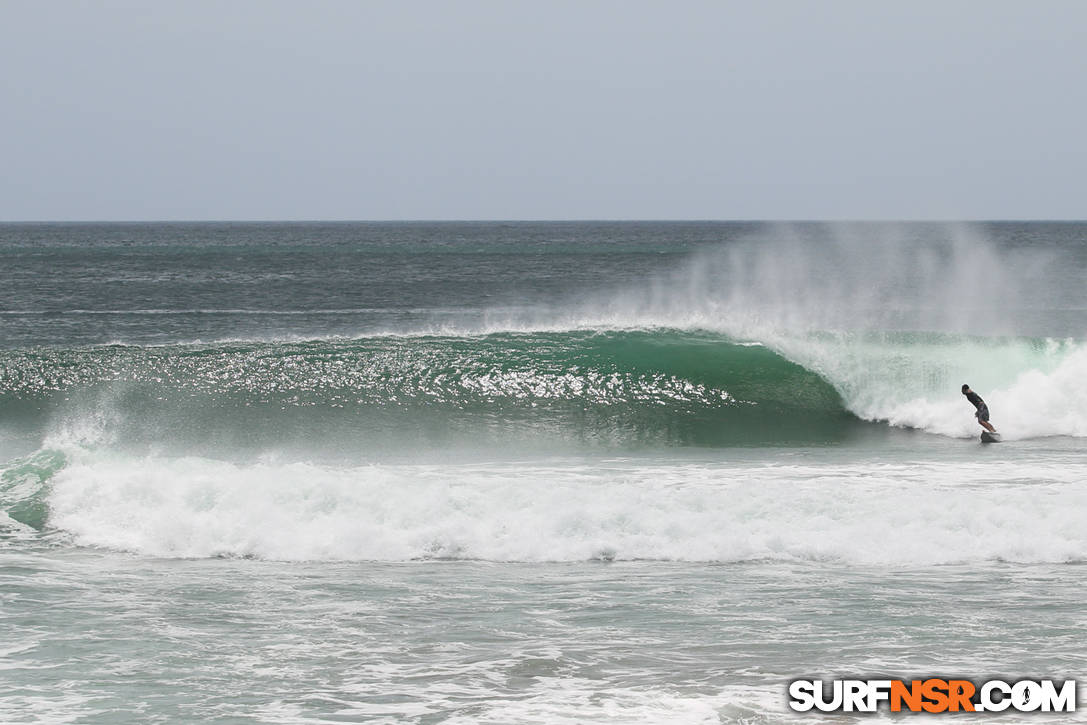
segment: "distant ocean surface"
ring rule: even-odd
[[[1087,223],[518,223],[2,224],[0,237],[0,721],[58,723],[764,723],[820,721],[788,711],[786,686],[795,678],[1087,678]],[[1005,442],[983,446],[963,382],[985,398]],[[1087,721],[1068,713],[1001,716],[1000,722]],[[823,714],[828,723],[872,719]]]

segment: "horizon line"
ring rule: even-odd
[[[703,223],[826,224],[843,223],[932,224],[1009,223],[1036,222],[1059,223],[1085,223],[1087,218],[1056,217],[1052,218],[1028,217],[981,218],[910,218],[723,218],[632,218],[586,217],[582,218],[400,218],[378,219],[344,218],[270,218],[102,219],[42,219],[0,220],[0,224],[247,224],[352,224],[441,223],[450,224],[463,223],[467,224],[494,223],[522,224],[541,223]]]

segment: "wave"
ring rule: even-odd
[[[0,512],[7,516],[8,520],[39,531],[45,527],[48,516],[47,495],[49,491],[48,486],[53,476],[63,469],[67,462],[67,457],[60,450],[41,450],[32,455],[6,462],[0,472]]]
[[[987,399],[996,425],[1009,439],[1087,435],[1087,347],[1073,340],[990,338],[930,333],[777,333],[746,342],[712,331],[653,329],[488,334],[479,336],[393,336],[286,343],[222,343],[209,345],[109,346],[65,350],[39,349],[0,352],[0,426],[54,443],[100,444],[188,454],[289,449],[364,460],[398,451],[463,448],[517,450],[819,444],[870,436],[888,425],[952,437],[975,436],[978,426],[957,389],[966,381]]]
[[[673,446],[781,446],[877,440],[864,457],[884,460],[878,442],[901,426],[949,436],[974,436],[976,424],[957,390],[964,374],[985,359],[984,373],[967,380],[984,394],[1005,437],[1085,436],[1087,350],[1075,341],[981,338],[917,333],[817,334],[741,342],[710,331],[602,330],[445,337],[382,337],[335,341],[28,350],[0,352],[0,431],[22,430],[41,449],[0,465],[0,503],[5,525],[64,532],[77,543],[159,556],[251,556],[276,559],[401,560],[432,558],[543,561],[626,559],[733,561],[767,558],[897,563],[995,560],[1078,561],[1087,556],[1087,542],[1073,513],[1082,502],[1083,461],[1034,456],[1023,460],[838,464],[679,464]],[[664,464],[639,463],[627,453],[655,456]],[[588,464],[568,458],[595,450]]]
[[[360,560],[475,559],[501,561],[657,560],[723,562],[759,560],[822,561],[910,566],[984,561],[1065,562],[1087,560],[1087,536],[1078,513],[1087,502],[1082,461],[871,462],[735,463],[688,463],[623,459],[499,464],[326,466],[302,463],[232,463],[201,458],[135,458],[99,453],[74,454],[67,465],[48,473],[56,454],[41,452],[37,461],[20,462],[21,474],[4,475],[5,497],[12,498],[12,480],[48,475],[48,525],[66,533],[74,544],[122,550],[155,557],[251,557],[281,560]]]
[[[657,330],[495,334],[477,337],[378,337],[353,340],[154,347],[121,346],[0,352],[0,398],[10,423],[38,429],[51,440],[99,438],[120,445],[180,443],[191,453],[206,445],[253,448],[313,445],[369,450],[465,443],[542,445],[567,443],[581,446],[724,445],[828,441],[841,438],[859,422],[843,408],[840,396],[822,377],[761,346],[738,343],[713,333]]]

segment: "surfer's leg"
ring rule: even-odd
[[[982,404],[975,414],[978,421],[982,426],[991,432],[995,432],[995,428],[989,423],[989,411],[987,405]]]

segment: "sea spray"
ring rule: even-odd
[[[692,328],[721,331],[737,338],[757,339],[773,333],[888,331],[923,331],[978,336],[1028,336],[1079,335],[1086,332],[1082,318],[1069,329],[1058,330],[1039,323],[1039,311],[1073,309],[1084,301],[1058,293],[1046,281],[1061,277],[1070,261],[1054,250],[998,248],[978,229],[969,225],[781,224],[768,226],[737,240],[704,247],[671,270],[663,270],[634,285],[599,293],[572,304],[539,311],[534,318],[505,320],[509,325],[529,327],[546,325]],[[491,319],[497,328],[500,317]]]

